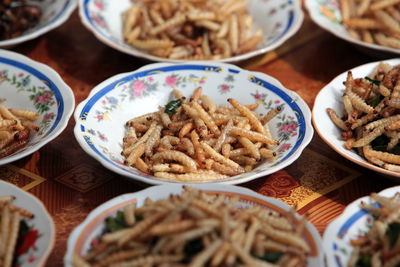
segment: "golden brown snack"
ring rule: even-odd
[[[142,266],[147,263],[151,266],[158,266],[162,264],[172,266],[239,266],[241,262],[249,266],[291,266],[289,262],[296,262],[294,266],[303,267],[307,265],[307,257],[311,249],[304,238],[306,218],[299,220],[295,219],[292,212],[281,214],[255,204],[245,208],[238,208],[239,200],[223,194],[210,194],[191,187],[184,187],[184,191],[178,195],[172,195],[168,198],[154,201],[147,200],[143,206],[133,209],[128,206],[124,211],[119,211],[116,216],[105,219],[108,223],[112,221],[121,226],[116,229],[107,224],[105,234],[97,238],[92,247],[85,255],[75,255],[74,266]],[[136,220],[132,225],[121,221],[129,208]]]
[[[350,0],[340,0],[340,5],[342,17],[342,22],[348,30],[350,35],[367,43],[373,43],[393,48],[400,49],[400,15],[399,0],[377,0],[379,1],[363,0],[358,1]]]
[[[10,109],[0,104],[0,158],[8,156],[24,147],[28,144],[30,135],[32,131],[39,131],[39,126],[33,122],[39,117],[39,113],[26,110],[22,110]]]
[[[327,112],[334,123],[342,132],[342,139],[346,142],[345,147],[348,149],[356,149],[368,161],[383,168],[393,171],[400,172],[400,146],[398,145],[400,137],[400,107],[396,104],[400,98],[400,70],[398,66],[391,66],[381,62],[374,71],[367,77],[357,78],[353,78],[352,73],[349,71],[345,85],[343,100],[343,111],[338,111],[328,108]]]
[[[264,116],[256,114],[253,110],[259,105],[243,105],[234,99],[227,99],[232,107],[220,107],[214,104],[210,98],[201,94],[201,88],[196,89],[188,102],[183,98],[181,93],[174,90],[173,95],[179,98],[170,102],[164,107],[160,107],[158,112],[137,117],[128,121],[126,135],[123,139],[123,149],[122,154],[126,157],[125,164],[129,166],[135,166],[140,170],[160,178],[184,181],[205,181],[221,179],[242,173],[252,169],[263,160],[273,161],[276,155],[273,151],[278,142],[272,139],[267,123],[263,124],[261,120]],[[269,120],[280,112],[272,112],[267,116]]]
[[[219,0],[207,1],[161,0],[147,1],[132,1],[132,6],[123,14],[123,35],[125,40],[129,45],[160,57],[179,60],[216,60],[234,56],[254,50],[263,40],[262,30],[254,25],[252,16],[247,13],[247,0],[233,0],[225,1]]]

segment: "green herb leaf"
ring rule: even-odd
[[[361,256],[358,260],[356,264],[356,267],[370,267],[371,265],[371,256],[369,255],[364,255],[362,256]]]
[[[265,255],[259,256],[255,256],[262,260],[273,263],[277,262],[283,254],[279,252],[270,252],[268,253],[263,254]]]
[[[387,149],[387,144],[388,144],[390,140],[387,136],[383,135],[381,135],[371,142],[371,147],[375,150],[385,152],[389,152],[393,154],[400,155],[400,146],[396,146],[389,151]]]
[[[365,77],[365,79],[374,84],[378,86],[380,85],[381,81],[372,79],[368,77]]]
[[[165,113],[169,114],[167,115],[172,115],[176,113],[177,112],[176,110],[180,105],[181,107],[182,101],[179,99],[175,100],[173,100],[168,103],[165,107]]]
[[[395,222],[388,224],[387,234],[389,235],[391,246],[391,248],[393,248],[399,238],[400,234],[400,223],[396,222]]]
[[[122,211],[118,211],[115,217],[110,216],[105,219],[106,227],[106,231],[109,232],[113,232],[126,228],[127,226],[125,222],[124,215]]]
[[[203,242],[201,238],[197,238],[187,243],[184,248],[184,253],[185,257],[182,262],[186,264],[190,263],[191,259],[197,254],[201,251],[202,251],[204,247]]]
[[[373,107],[376,107],[381,101],[383,99],[381,95],[379,95],[374,98],[367,101],[367,104]]]
[[[143,220],[143,216],[138,214],[134,214],[135,218],[136,221],[140,221]]]
[[[386,148],[388,143],[389,143],[390,139],[386,136],[385,135],[381,135],[374,139],[371,143],[371,147],[375,150],[382,151],[386,152]]]

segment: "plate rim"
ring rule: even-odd
[[[279,81],[273,77],[267,74],[259,72],[246,70],[228,63],[197,61],[191,61],[178,64],[170,63],[155,63],[149,64],[130,72],[126,72],[119,74],[113,76],[100,83],[93,88],[86,99],[85,99],[78,104],[74,112],[75,125],[74,128],[74,135],[80,146],[86,153],[99,162],[106,168],[118,174],[128,178],[138,180],[145,183],[154,185],[165,184],[183,183],[188,184],[235,184],[244,183],[276,172],[286,167],[294,162],[301,154],[311,141],[314,134],[314,130],[311,121],[311,110],[305,101],[295,92],[287,88]],[[291,98],[296,100],[296,103],[303,114],[305,125],[305,135],[297,150],[284,161],[268,170],[254,174],[250,176],[241,178],[229,178],[222,180],[202,182],[191,182],[173,181],[156,178],[152,176],[151,179],[131,173],[116,167],[111,163],[105,160],[88,146],[80,131],[80,114],[83,108],[90,99],[106,85],[125,76],[134,74],[135,73],[161,67],[183,65],[201,65],[206,64],[239,70],[239,71],[253,74],[268,80],[280,90],[287,94]]]
[[[75,97],[73,92],[71,88],[54,69],[47,65],[43,63],[34,60],[24,55],[11,51],[0,49],[0,57],[4,57],[11,60],[15,61],[20,62],[36,70],[51,80],[59,89],[61,94],[64,101],[64,110],[58,126],[47,136],[35,144],[30,148],[23,151],[18,151],[11,155],[0,159],[0,166],[20,159],[32,154],[60,135],[66,128],[75,108]]]
[[[116,43],[102,35],[91,23],[88,18],[86,14],[86,7],[87,3],[93,0],[79,0],[79,16],[82,23],[98,40],[116,50],[129,55],[149,60],[155,62],[166,62],[173,63],[188,62],[193,60],[177,60],[159,57],[147,53],[132,47],[126,48]],[[292,2],[293,6],[294,18],[292,27],[284,34],[274,43],[262,48],[239,55],[232,57],[222,59],[218,60],[202,60],[208,62],[212,62],[231,63],[246,60],[273,50],[280,46],[285,42],[296,34],[299,30],[304,21],[304,13],[298,0],[288,0],[288,2]]]
[[[21,194],[26,196],[31,199],[31,201],[35,202],[37,206],[39,206],[42,210],[44,214],[47,218],[50,224],[50,230],[49,228],[50,238],[50,242],[49,246],[44,253],[42,258],[40,262],[38,262],[38,266],[44,266],[48,259],[55,246],[56,230],[55,224],[52,217],[44,204],[41,200],[31,193],[23,190],[17,186],[9,182],[2,180],[0,180],[0,185],[9,186],[7,187],[13,188]]]
[[[400,64],[400,58],[391,58],[393,59],[380,60],[363,64],[350,69],[338,75],[334,78],[328,83],[320,90],[315,98],[314,104],[312,110],[312,123],[316,132],[324,142],[328,145],[336,152],[340,155],[348,160],[361,166],[377,172],[383,174],[388,175],[392,177],[400,177],[400,172],[390,171],[374,165],[370,163],[365,160],[360,160],[349,155],[344,152],[352,150],[346,150],[345,148],[336,146],[331,142],[329,136],[324,133],[323,129],[320,129],[316,120],[316,107],[319,102],[323,103],[323,101],[318,101],[321,95],[327,91],[334,91],[339,89],[334,87],[332,84],[338,81],[340,77],[346,74],[349,70],[355,71],[362,68],[371,67],[372,72],[373,67],[378,65],[381,62],[389,63],[394,62],[398,62],[395,64]]]

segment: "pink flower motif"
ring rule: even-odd
[[[172,75],[171,76],[167,76],[165,80],[166,85],[171,86],[176,86],[176,85],[178,81],[177,77]]]
[[[35,103],[39,103],[46,104],[52,97],[53,96],[49,93],[45,93],[42,95],[36,96],[34,101]]]
[[[18,77],[23,77],[24,75],[24,73],[20,73],[19,72]]]
[[[99,120],[103,120],[104,118],[103,114],[99,114],[95,116],[97,117],[96,118]]]
[[[297,132],[293,132],[291,135],[291,137],[293,137],[297,135]]]
[[[204,84],[205,83],[205,79],[201,79],[199,82],[199,84]]]
[[[277,9],[276,8],[272,8],[268,13],[270,15],[274,15],[277,11]]]
[[[101,102],[104,106],[107,102],[104,98]]]
[[[47,113],[44,117],[43,120],[45,121],[49,121],[53,119],[55,115],[52,111],[51,113]]]
[[[154,80],[154,78],[153,77],[149,77],[146,79],[150,82],[153,82]]]
[[[263,99],[263,95],[259,93],[256,93],[254,96],[256,100],[262,100]]]
[[[280,100],[275,100],[274,103],[277,104],[281,103]]]
[[[297,129],[297,125],[293,123],[289,124],[286,124],[281,126],[279,130],[283,132],[290,133],[296,130]]]
[[[230,89],[229,85],[225,84],[224,84],[220,85],[220,87],[221,91],[225,92],[230,90]]]
[[[285,144],[283,144],[283,145],[279,147],[278,151],[282,152],[285,151],[291,147],[291,144],[287,143]]]
[[[108,138],[106,138],[105,135],[99,133],[98,136],[102,141],[104,141]]]
[[[94,4],[99,10],[103,11],[104,10],[104,6],[102,2],[98,1],[95,1]]]
[[[147,87],[145,83],[144,82],[140,80],[137,80],[133,82],[131,86],[133,88],[134,92],[134,96],[137,97],[141,97],[142,93],[146,88]]]
[[[93,21],[102,28],[106,28],[106,25],[104,21],[101,17],[99,17],[94,14],[92,16]]]

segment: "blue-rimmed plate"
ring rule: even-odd
[[[26,156],[34,152],[58,136],[64,130],[73,111],[75,104],[74,96],[71,89],[54,70],[45,65],[30,59],[17,53],[4,50],[0,50],[0,88],[1,92],[0,97],[2,100],[1,104],[8,108],[19,109],[23,109],[38,112],[40,116],[35,122],[40,128],[38,132],[32,135],[27,146],[6,157],[0,159],[0,166]]]
[[[299,0],[248,0],[248,11],[254,19],[254,23],[262,29],[264,38],[256,50],[247,53],[219,60],[221,62],[235,62],[243,60],[274,50],[295,34],[299,29],[302,24],[304,17]],[[128,9],[131,5],[132,0],[120,0],[116,1],[112,0],[80,0],[79,5],[80,15],[82,22],[100,41],[113,48],[125,53],[135,56],[145,58],[152,61],[175,62],[183,60],[175,60],[154,56],[142,50],[135,49],[124,42],[122,34],[122,13]]]
[[[295,93],[283,87],[281,83],[269,76],[261,73],[247,71],[232,65],[220,63],[189,62],[184,64],[177,64],[161,63],[148,65],[133,72],[120,74],[106,80],[94,88],[87,99],[78,105],[74,115],[76,122],[74,133],[82,148],[106,167],[119,174],[153,184],[172,182],[153,177],[140,172],[134,168],[123,165],[124,159],[121,155],[123,137],[125,133],[125,122],[134,117],[158,110],[158,106],[164,106],[170,99],[171,91],[175,88],[181,90],[186,96],[190,96],[195,88],[202,86],[204,94],[210,96],[216,104],[226,104],[227,98],[235,98],[244,104],[252,104],[259,101],[260,105],[256,112],[264,114],[270,110],[279,106],[283,108],[282,112],[270,122],[271,133],[280,143],[276,150],[278,155],[276,161],[272,163],[263,163],[252,171],[217,182],[234,184],[242,183],[277,171],[292,163],[311,140],[313,133],[310,110],[305,102]]]
[[[366,233],[373,220],[371,215],[360,207],[361,202],[369,203],[371,197],[367,196],[354,201],[348,205],[341,215],[329,224],[323,235],[323,246],[326,258],[327,266],[330,267],[338,267],[347,266],[347,264],[353,249],[350,244],[350,240],[355,239],[361,234]],[[400,185],[383,190],[377,194],[387,197],[393,197],[396,193],[400,193]]]
[[[76,8],[78,0],[43,0],[41,1],[34,1],[33,5],[40,7],[42,15],[38,24],[33,28],[28,30],[21,35],[17,37],[5,40],[0,40],[0,47],[6,47],[18,44],[38,37],[39,36],[48,32],[64,23],[70,16],[74,9]]]

